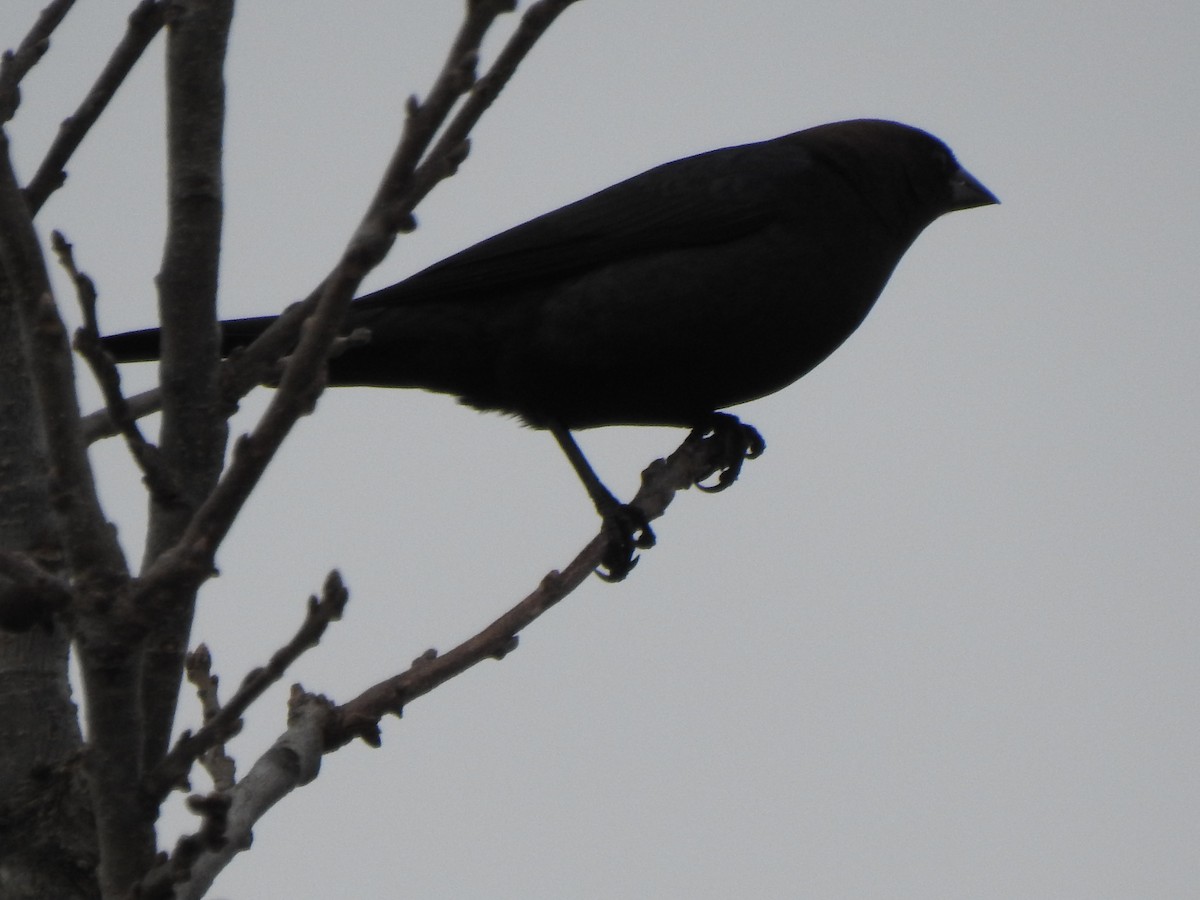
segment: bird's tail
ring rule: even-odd
[[[144,362],[158,360],[161,354],[160,329],[154,328],[106,336],[101,339],[103,345],[117,363]],[[226,357],[235,349],[246,346],[256,338],[275,320],[274,315],[226,321],[221,323],[222,334],[221,355]]]
[[[366,386],[400,388],[417,388],[456,395],[481,408],[509,408],[494,394],[496,382],[496,358],[503,346],[489,326],[493,319],[489,305],[477,303],[375,304],[360,301],[352,305],[345,331],[367,330],[370,340],[348,347],[328,360],[327,383],[331,386]],[[107,336],[101,342],[118,364],[159,360],[161,352],[160,330],[148,329]],[[277,318],[270,316],[222,321],[222,357],[250,344]]]

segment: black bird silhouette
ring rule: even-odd
[[[417,388],[451,394],[476,409],[506,412],[554,434],[584,483],[611,536],[602,576],[619,580],[635,564],[634,549],[654,544],[645,516],[618,501],[600,482],[571,436],[571,429],[640,424],[681,426],[718,436],[729,451],[718,489],[734,480],[743,459],[763,451],[758,432],[719,410],[772,393],[802,377],[838,347],[863,321],[903,254],[925,227],[946,212],[997,203],[996,198],[959,165],[949,148],[928,133],[901,123],[863,119],[823,125],[766,141],[721,149],[670,162],[487,239],[404,280],[352,302],[343,330],[367,329],[370,339],[329,360],[330,385]],[[104,345],[119,363],[158,358],[158,331],[153,329],[107,337]],[[251,343],[275,318],[261,317],[222,322],[224,353]]]

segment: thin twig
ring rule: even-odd
[[[289,642],[274,653],[266,666],[254,669],[246,675],[236,693],[210,716],[206,715],[206,722],[196,733],[184,732],[158,767],[147,777],[145,787],[150,796],[161,799],[173,788],[184,783],[192,764],[209,749],[223,743],[241,727],[241,716],[267,689],[281,679],[289,666],[305,652],[318,644],[329,624],[341,618],[350,595],[335,570],[327,576],[319,600],[315,595],[309,598],[306,617]]]
[[[53,0],[40,14],[38,19],[15,51],[5,51],[0,60],[0,123],[10,121],[19,105],[19,84],[24,77],[49,49],[49,38],[74,4],[75,0]]]
[[[50,195],[64,183],[66,176],[65,166],[88,132],[95,123],[164,23],[164,4],[158,0],[142,0],[128,17],[128,28],[92,87],[74,114],[63,121],[59,131],[34,175],[25,189],[25,197],[32,214],[36,215]]]
[[[470,5],[459,37],[429,96],[439,98],[436,108],[429,101],[412,108],[396,151],[377,192],[335,269],[323,282],[286,367],[275,396],[252,433],[235,442],[231,461],[220,481],[173,550],[161,557],[143,574],[140,596],[161,590],[176,578],[198,583],[211,572],[213,556],[276,451],[299,418],[309,412],[323,388],[324,361],[344,319],[345,311],[362,277],[381,260],[394,241],[396,230],[406,225],[411,203],[398,204],[398,198],[409,195],[412,174],[401,171],[405,160],[412,158],[412,144],[428,144],[435,130],[426,119],[435,108],[444,118],[453,104],[449,96],[467,89],[471,83],[463,75],[463,62],[478,52],[478,47],[464,49],[465,35],[478,42],[486,30],[479,22],[491,23],[504,4],[477,2]],[[260,340],[277,339],[286,318],[291,328],[304,313],[303,307],[298,314],[290,310],[266,331]],[[516,60],[506,56],[506,66],[515,67]],[[245,351],[247,356],[253,356],[257,342]],[[556,0],[560,7],[570,0]]]
[[[431,651],[416,660],[408,670],[374,686],[338,708],[327,733],[328,751],[359,737],[372,746],[379,745],[379,720],[386,714],[400,715],[405,705],[486,659],[500,659],[517,646],[518,633],[578,587],[603,562],[610,538],[603,529],[563,570],[549,572],[535,590],[481,631],[441,656]],[[726,448],[717,436],[707,437],[694,431],[668,458],[653,461],[642,473],[642,484],[631,504],[643,513],[648,522],[661,516],[679,491],[695,486],[730,467]]]
[[[501,658],[517,646],[517,634],[586,579],[604,557],[608,537],[602,532],[561,572],[551,572],[531,594],[482,631],[441,657],[430,650],[414,661],[408,671],[371,688],[348,703],[336,708],[323,696],[307,693],[295,685],[289,704],[289,727],[226,796],[229,807],[178,846],[171,857],[150,873],[143,885],[147,896],[172,896],[155,892],[168,882],[177,885],[175,898],[200,898],[218,872],[239,852],[248,846],[252,827],[283,796],[316,777],[322,756],[357,738],[379,745],[379,720],[388,713],[399,714],[404,705],[486,658]],[[676,493],[730,467],[728,448],[718,439],[693,432],[667,460],[657,460],[644,470],[642,487],[633,501],[650,520],[661,515]],[[220,826],[221,846],[199,852],[203,837]],[[184,752],[180,742],[180,762],[196,756],[195,746]],[[170,778],[183,778],[177,771]]]
[[[207,724],[217,717],[222,707],[218,695],[219,677],[212,672],[212,656],[206,645],[202,644],[186,656],[185,671],[187,679],[196,689],[202,708],[203,722]],[[220,792],[232,789],[236,780],[236,764],[234,759],[228,755],[225,749],[225,738],[219,741],[199,755],[198,761],[208,773],[213,782],[214,790]]]
[[[81,418],[81,431],[85,442],[89,445],[99,440],[121,434],[121,427],[106,408],[94,411]],[[158,388],[153,388],[125,398],[125,402],[131,418],[135,420],[153,414],[161,409],[161,393]]]
[[[560,13],[577,0],[542,0],[525,11],[520,24],[486,74],[476,80],[471,76],[476,57],[465,49],[470,43],[463,36],[477,34],[478,24],[464,25],[435,85],[424,102],[411,98],[403,138],[378,189],[372,208],[386,209],[386,219],[397,231],[411,227],[411,211],[443,179],[453,174],[468,150],[467,136],[536,42]],[[275,370],[277,360],[294,346],[301,322],[313,310],[324,284],[303,301],[294,304],[236,358],[226,360],[222,368],[224,402],[234,404]],[[84,430],[89,443],[119,433],[107,412],[102,410],[84,417]],[[150,415],[161,408],[161,395],[156,387],[129,399],[135,416]],[[462,92],[470,88],[469,96],[432,149],[428,148]],[[498,3],[493,9],[511,8],[510,3]]]
[[[147,485],[158,502],[165,504],[178,502],[179,495],[169,471],[164,465],[157,448],[144,437],[121,390],[119,372],[112,358],[101,345],[97,316],[97,296],[94,284],[90,277],[78,269],[74,260],[72,246],[61,232],[56,230],[51,235],[52,246],[61,264],[74,284],[84,323],[76,332],[73,345],[88,364],[101,390],[109,416],[125,439],[131,454],[143,473]]]
[[[475,83],[468,98],[445,129],[412,178],[412,186],[401,201],[403,208],[410,211],[443,179],[453,174],[459,164],[466,156],[469,148],[468,135],[511,77],[537,41],[564,10],[578,0],[540,0],[525,11],[518,26],[486,74]]]

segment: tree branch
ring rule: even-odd
[[[19,83],[48,50],[50,36],[73,6],[76,0],[53,0],[41,13],[34,25],[15,51],[6,51],[0,59],[0,124],[10,121],[19,105]]]
[[[65,166],[82,141],[161,28],[164,21],[163,4],[157,0],[142,0],[128,18],[128,29],[94,84],[74,114],[63,121],[57,135],[25,190],[26,201],[32,214],[36,215],[50,195],[64,183],[66,176]],[[62,5],[70,7],[72,1]]]
[[[309,597],[307,614],[302,624],[289,642],[273,654],[268,664],[247,674],[238,690],[224,705],[207,717],[204,726],[195,733],[185,732],[156,769],[148,775],[145,787],[150,795],[160,800],[172,789],[184,783],[193,764],[207,750],[224,742],[241,728],[241,715],[270,687],[281,679],[289,666],[305,652],[318,644],[329,624],[341,618],[350,595],[335,570],[325,579],[320,600],[315,596]]]
[[[478,47],[472,52],[464,35],[475,35],[480,29],[478,23],[465,23],[426,102],[411,98],[404,134],[377,192],[372,208],[378,208],[398,231],[412,227],[411,211],[443,179],[454,173],[468,151],[467,135],[488,108],[541,35],[566,8],[578,0],[542,0],[525,11],[522,21],[488,72],[475,82],[471,75]],[[276,361],[294,347],[300,324],[314,307],[322,287],[291,307],[237,357],[225,361],[222,371],[225,402],[233,404],[275,370]],[[85,416],[84,429],[89,443],[120,433],[106,409]],[[154,413],[162,407],[158,388],[154,388],[128,399],[130,407],[136,418]],[[432,150],[428,148],[463,90],[471,92]],[[511,8],[510,2],[473,4],[494,16],[496,9]]]
[[[120,416],[114,416],[110,409],[106,408],[89,413],[81,418],[81,429],[85,443],[90,444],[102,439],[122,434],[122,427],[119,421]],[[158,388],[153,388],[128,397],[124,398],[130,419],[136,420],[157,412],[161,409],[161,393]]]
[[[405,705],[488,658],[500,659],[517,646],[517,634],[579,586],[603,561],[610,537],[603,529],[562,571],[551,571],[534,591],[481,631],[442,656],[430,650],[404,672],[374,686],[338,708],[327,733],[327,750],[332,750],[357,737],[376,747],[379,743],[379,720],[386,714],[400,715]],[[631,503],[650,521],[661,517],[678,492],[741,464],[730,462],[728,448],[719,435],[706,435],[698,431],[691,433],[674,453],[664,459],[655,460],[642,473],[642,485]]]
[[[228,412],[219,395],[220,345],[217,300],[224,203],[222,170],[225,111],[224,68],[234,0],[172,0],[166,46],[168,226],[157,284],[162,346],[160,379],[163,401],[160,446],[162,464],[177,490],[169,498],[152,492],[143,566],[175,543],[218,480],[225,454]],[[196,584],[177,583],[138,612],[150,628],[142,650],[141,696],[145,722],[143,764],[147,769],[157,764],[169,746],[195,604]]]
[[[404,705],[487,658],[500,659],[517,646],[517,634],[579,586],[602,562],[610,537],[603,529],[563,571],[551,571],[534,591],[486,628],[443,656],[430,651],[415,660],[409,670],[371,688],[337,709],[327,731],[325,753],[359,737],[378,746],[378,722],[385,713],[400,714]],[[228,739],[240,728],[240,717],[269,686],[279,680],[293,661],[309,648],[316,646],[330,622],[340,619],[349,596],[336,570],[327,577],[320,600],[311,596],[307,618],[292,639],[274,655],[267,666],[249,673],[232,699],[207,719],[198,733],[185,733],[144,785],[148,794],[160,801],[170,789],[185,783],[192,764],[206,751]],[[732,482],[741,460],[730,460],[729,448],[722,435],[693,431],[670,457],[653,461],[642,473],[642,484],[632,503],[650,520],[661,517],[678,492],[701,483],[719,472],[722,487]]]
[[[486,74],[475,83],[469,97],[449,124],[412,179],[412,187],[402,198],[402,205],[409,210],[415,207],[439,181],[453,174],[458,164],[466,157],[469,147],[467,139],[470,132],[495,99],[537,41],[564,10],[578,0],[539,0],[526,10],[518,26]]]
[[[220,679],[212,671],[212,656],[206,645],[201,643],[194,651],[188,653],[185,666],[186,678],[195,688],[201,705],[204,725],[209,724],[221,711],[218,689]],[[225,752],[225,739],[221,739],[205,750],[197,757],[197,761],[204,767],[213,783],[214,790],[219,793],[231,789],[236,782],[236,762]]]
[[[299,417],[309,412],[323,388],[324,363],[354,292],[366,273],[381,260],[394,241],[396,230],[409,226],[416,195],[411,189],[414,175],[408,168],[437,131],[430,117],[446,118],[453,104],[451,94],[467,90],[471,83],[464,75],[464,61],[473,59],[486,28],[507,3],[480,2],[470,3],[466,19],[426,104],[411,104],[402,137],[375,196],[336,267],[317,290],[299,309],[292,307],[229,366],[250,366],[261,358],[259,348],[304,323],[277,390],[254,431],[235,442],[232,460],[220,481],[175,546],[144,573],[138,596],[160,591],[177,579],[197,584],[211,573],[213,556],[270,460]],[[533,43],[527,36],[517,51],[504,56],[504,68],[497,71],[493,90],[498,90]],[[529,11],[564,8],[572,0],[543,0]],[[453,160],[427,158],[421,166],[453,171]]]
[[[108,603],[128,584],[128,570],[114,533],[100,506],[80,429],[72,360],[63,323],[53,300],[45,265],[30,216],[12,170],[6,135],[0,130],[0,257],[12,292],[47,455],[49,495],[78,602],[71,618],[86,689],[90,747],[85,759],[104,867],[153,851],[152,817],[140,803],[138,787],[141,722],[136,705],[136,667],[128,650],[137,640],[123,622],[108,618]]]
[[[399,715],[405,705],[487,658],[500,659],[517,647],[517,634],[579,586],[603,559],[608,537],[601,531],[564,570],[550,572],[533,592],[488,626],[444,655],[428,650],[403,673],[370,688],[346,704],[335,706],[323,696],[310,694],[294,685],[289,706],[289,727],[235,787],[221,795],[226,804],[197,801],[201,809],[210,810],[200,831],[180,841],[171,857],[152,872],[144,884],[145,896],[165,896],[164,885],[179,883],[177,897],[198,898],[236,854],[249,847],[252,826],[280,799],[317,776],[322,756],[359,737],[373,746],[380,745],[379,720],[388,713]],[[678,492],[734,467],[721,436],[693,432],[673,454],[650,464],[643,473],[642,485],[633,502],[649,519],[659,518]],[[181,739],[167,761],[171,767],[195,760],[204,746],[221,739],[218,731],[207,726],[194,736]],[[180,770],[168,773],[165,766],[156,791],[181,780]],[[300,637],[309,626],[307,621],[291,644],[306,643]],[[337,580],[334,593],[344,590]]]
[[[76,577],[101,570],[124,577],[127,572],[118,546],[99,505],[85,447],[78,429],[79,413],[74,387],[74,372],[64,324],[58,314],[38,240],[11,165],[7,136],[0,130],[0,260],[13,291],[51,463],[53,502],[62,524],[68,557]]]
[[[157,448],[144,437],[121,390],[119,370],[101,344],[97,316],[97,297],[95,287],[90,277],[78,270],[74,260],[72,246],[60,231],[53,231],[51,237],[52,248],[75,286],[84,324],[76,333],[73,345],[88,364],[101,390],[110,417],[120,430],[135,461],[142,471],[145,482],[153,495],[163,504],[179,502],[179,494],[170,472],[164,465]]]
[[[219,840],[204,840],[204,834],[213,830],[207,821],[199,834],[181,840],[171,858],[147,877],[143,897],[173,896],[178,900],[199,900],[235,855],[250,846],[253,825],[276,803],[294,789],[313,780],[318,775],[324,733],[331,711],[331,705],[324,697],[308,694],[295,687],[289,702],[288,728],[269,750],[259,758],[235,788],[223,797]],[[174,895],[157,893],[165,883],[174,884]]]

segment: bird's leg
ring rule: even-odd
[[[595,473],[568,429],[558,424],[550,424],[549,428],[585,487],[603,521],[603,527],[608,537],[608,547],[603,558],[603,568],[596,571],[599,576],[606,581],[620,581],[630,572],[637,561],[634,550],[653,547],[656,539],[645,515],[635,507],[620,502],[603,484]]]
[[[709,420],[695,427],[687,440],[715,442],[718,449],[717,458],[720,470],[716,483],[711,485],[696,484],[700,490],[712,493],[723,490],[736,481],[745,460],[757,458],[764,452],[766,444],[760,433],[753,427],[743,423],[735,416],[724,413],[713,413]]]

